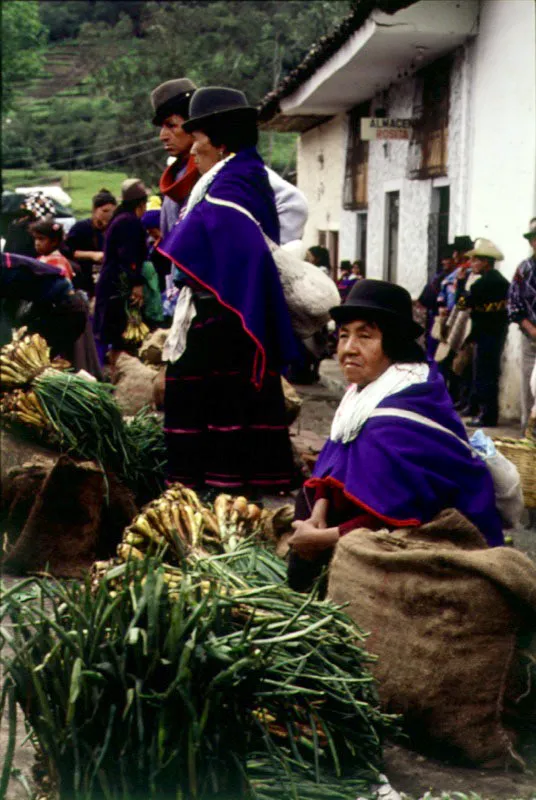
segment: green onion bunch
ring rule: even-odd
[[[201,800],[293,798],[354,798],[378,778],[382,738],[394,725],[393,718],[381,713],[369,666],[372,658],[363,648],[363,636],[338,606],[293,592],[280,582],[265,583],[265,571],[278,568],[240,551],[228,557],[197,556],[181,565],[183,578],[171,597],[159,558],[115,565],[93,591],[89,580],[83,584],[39,583],[40,601],[24,602],[14,593],[4,598],[2,635],[13,655],[4,662],[7,680],[27,718],[63,800],[177,798]]]
[[[21,426],[21,433],[42,442],[44,434],[51,444],[76,457],[96,461],[107,472],[114,472],[134,493],[140,503],[144,503],[160,494],[164,487],[165,444],[161,422],[152,414],[146,410],[141,411],[127,423],[124,419],[113,395],[113,385],[91,382],[71,373],[48,369],[33,381],[32,387],[47,420],[46,430],[29,425]]]

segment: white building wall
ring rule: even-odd
[[[536,6],[532,0],[484,0],[481,6],[478,36],[471,45],[473,64],[471,115],[470,164],[467,207],[468,230],[473,237],[482,236],[495,242],[506,256],[500,264],[501,272],[510,280],[518,263],[529,254],[529,248],[521,235],[536,212]],[[519,412],[520,335],[516,326],[511,326],[503,363],[501,386],[501,411],[506,416],[517,416]]]
[[[492,239],[506,255],[500,271],[510,280],[519,261],[528,256],[528,248],[521,234],[536,212],[536,4],[533,0],[481,0],[478,35],[455,52],[451,83],[449,116],[448,177],[435,180],[411,180],[407,177],[411,143],[402,141],[370,142],[369,156],[367,277],[383,277],[386,243],[386,191],[400,191],[398,281],[416,298],[427,280],[428,256],[428,222],[434,185],[450,185],[450,240],[461,234]],[[308,246],[318,241],[317,230],[339,230],[339,259],[356,258],[357,214],[342,208],[348,117],[341,113],[332,120],[302,135],[298,148],[298,185],[310,201],[310,214],[303,239]],[[504,417],[519,416],[520,333],[511,326],[503,363],[500,404]],[[378,105],[386,105],[390,117],[412,117],[417,81],[411,77],[389,87],[386,99],[378,97]]]
[[[449,185],[451,197],[450,236],[466,232],[463,223],[463,192],[460,188],[465,178],[463,159],[466,151],[464,129],[464,89],[466,85],[468,68],[464,50],[460,48],[455,57],[451,80],[449,118],[448,177],[435,180],[412,180],[407,177],[413,143],[405,141],[371,141],[369,152],[369,202],[367,260],[367,274],[371,277],[383,278],[386,255],[386,192],[400,191],[398,267],[397,282],[404,286],[414,297],[418,296],[428,278],[428,225],[434,185]],[[390,87],[386,104],[389,117],[413,117],[417,88],[416,78],[412,77]],[[384,104],[378,96],[378,105]]]
[[[346,114],[341,114],[303,134],[299,139],[297,159],[297,184],[299,189],[304,192],[309,202],[309,215],[304,234],[304,242],[307,247],[318,243],[318,230],[326,230],[339,231],[342,211],[342,193],[344,180],[345,154]]]

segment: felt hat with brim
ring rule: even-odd
[[[159,126],[173,113],[178,113],[185,118],[188,112],[188,105],[190,100],[197,88],[195,84],[188,78],[181,78],[164,82],[155,88],[151,93],[150,97],[152,106],[155,113],[151,124]]]
[[[223,87],[206,87],[197,90],[191,98],[189,110],[189,118],[182,126],[185,131],[189,133],[193,131],[202,129],[203,124],[221,119],[225,119],[233,117],[240,117],[253,120],[257,120],[257,109],[249,105],[246,95],[241,91]]]
[[[454,254],[455,250],[454,244],[447,243],[440,248],[439,256],[440,260],[445,259],[452,258],[453,254]]]
[[[128,202],[136,200],[141,200],[147,198],[149,193],[143,182],[139,179],[134,178],[130,179],[126,179],[121,186],[121,194],[123,202]]]
[[[402,287],[382,280],[372,279],[363,279],[355,282],[344,304],[334,307],[329,311],[336,323],[341,324],[361,319],[373,320],[384,319],[394,324],[401,335],[408,335],[413,339],[418,338],[423,332],[423,328],[413,320],[412,305],[411,297],[408,291]]]
[[[500,251],[493,242],[484,238],[478,238],[475,242],[474,248],[466,252],[467,257],[478,257],[494,259],[494,260],[499,261],[504,259],[504,255]]]
[[[455,237],[453,244],[453,251],[466,253],[469,249],[473,248],[474,244],[473,240],[469,236],[465,235],[461,235]]]
[[[535,218],[530,221],[529,226],[529,231],[523,234],[524,238],[528,240],[535,238],[536,238],[536,218]]]

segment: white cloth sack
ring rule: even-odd
[[[331,308],[340,304],[340,296],[335,283],[317,267],[296,257],[292,252],[274,243],[263,231],[259,223],[248,210],[236,203],[213,197],[207,193],[205,199],[211,203],[232,208],[247,216],[258,225],[270,250],[278,271],[294,331],[298,337],[305,339],[320,331],[330,319],[329,312]]]
[[[302,339],[308,338],[322,329],[330,320],[329,310],[340,303],[340,295],[336,285],[330,277],[317,267],[297,257],[293,253],[278,245],[264,235],[278,270],[285,298],[291,318],[293,330]]]
[[[493,480],[496,504],[497,509],[506,528],[515,528],[520,524],[524,509],[524,501],[520,475],[514,463],[498,452],[492,439],[484,433],[483,429],[477,429],[470,438],[470,444],[487,465],[490,471]]]
[[[517,466],[498,451],[493,455],[484,458],[492,476],[495,491],[496,507],[506,528],[515,528],[520,525],[524,509],[524,501],[520,477]]]

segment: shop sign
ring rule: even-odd
[[[361,125],[361,140],[409,140],[414,122],[412,119],[398,118],[363,118],[360,119]]]

